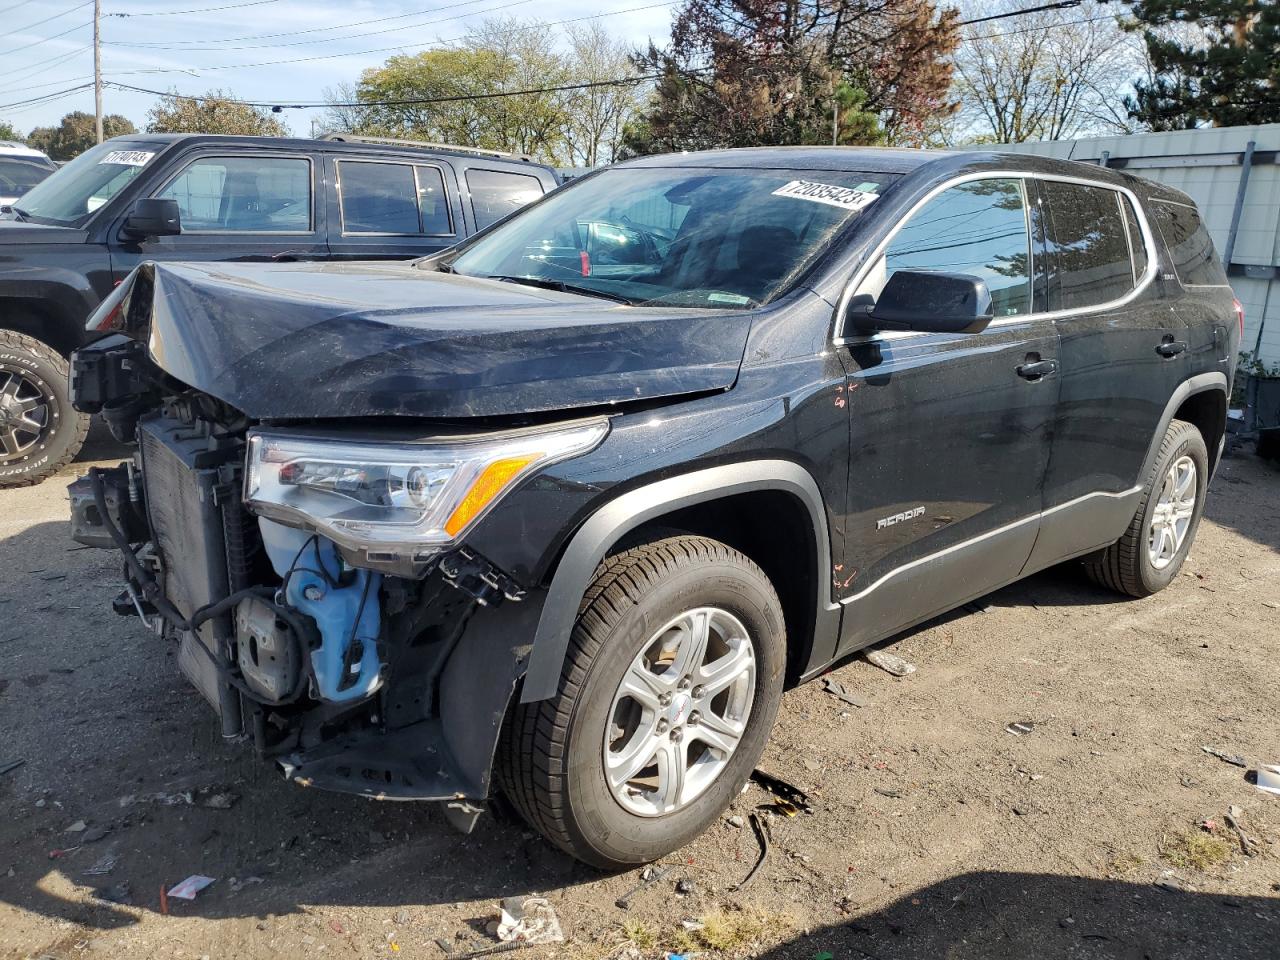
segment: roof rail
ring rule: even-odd
[[[334,142],[346,142],[411,147],[464,153],[525,162],[534,162],[531,155],[469,146],[415,140],[363,135],[332,131],[327,131],[319,134],[316,139]]]

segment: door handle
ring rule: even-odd
[[[1019,376],[1033,383],[1057,372],[1059,364],[1055,359],[1040,359],[1026,362],[1017,366],[1016,371]]]
[[[1156,347],[1156,352],[1163,357],[1167,358],[1171,358],[1183,352],[1187,349],[1187,343],[1183,341],[1166,340]]]

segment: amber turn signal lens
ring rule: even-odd
[[[540,458],[538,453],[495,461],[488,465],[475,481],[462,501],[449,517],[445,525],[445,530],[452,537],[456,537],[523,469]]]

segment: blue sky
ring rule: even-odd
[[[617,36],[639,47],[650,38],[665,41],[674,3],[657,0],[564,0],[552,7],[543,0],[396,0],[340,2],[329,0],[102,0],[103,70],[105,80],[194,95],[219,87],[249,101],[323,101],[325,88],[356,80],[363,69],[381,64],[388,57],[454,41],[486,18],[508,16],[547,22],[609,14],[599,21]],[[92,81],[92,0],[0,0],[0,116],[25,133],[34,126],[51,125],[71,110],[94,111],[92,86],[44,103],[8,107],[4,105],[55,94]],[[141,129],[154,96],[105,88],[104,112],[124,114]],[[282,115],[296,134],[307,135],[320,111],[288,110]]]

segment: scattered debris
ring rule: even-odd
[[[1267,765],[1259,764],[1255,784],[1257,788],[1269,793],[1280,795],[1280,765]]]
[[[192,875],[166,892],[168,896],[190,901],[195,899],[199,892],[215,882],[215,878],[198,875]]]
[[[6,774],[20,767],[25,764],[25,759],[17,759],[10,761],[0,762],[0,775]]]
[[[830,677],[825,677],[822,682],[824,690],[843,702],[858,708],[865,708],[869,702],[851,693],[840,681]]]
[[[750,822],[759,845],[760,852],[756,862],[742,881],[730,889],[730,892],[739,892],[746,888],[758,873],[768,857],[770,852],[770,839],[768,822],[759,813],[753,812],[750,816]]]
[[[200,805],[206,808],[224,810],[232,808],[239,799],[239,795],[228,792],[218,792],[200,797]]]
[[[914,673],[917,669],[915,665],[896,655],[880,649],[871,649],[863,651],[862,655],[865,660],[896,677],[904,677]]]
[[[686,896],[695,894],[697,890],[695,883],[690,879],[681,877],[677,882],[675,888],[676,895]]]
[[[706,925],[704,921],[699,919],[687,919],[680,921],[683,929],[688,932],[695,932],[704,929]]]
[[[779,798],[779,803],[775,805],[779,812],[787,816],[794,816],[798,810],[813,815],[814,809],[807,794],[788,782],[755,768],[752,773],[750,779],[765,790]]]
[[[652,886],[675,870],[674,866],[658,868],[647,868],[642,874],[641,882],[615,901],[617,907],[624,910],[629,909],[631,900],[639,893]]]
[[[1183,892],[1187,890],[1187,886],[1185,882],[1171,871],[1165,870],[1155,882],[1155,886],[1169,892]]]
[[[110,873],[114,869],[118,862],[118,856],[113,853],[108,852],[93,864],[82,872],[84,876],[104,876]]]
[[[1225,824],[1234,831],[1240,844],[1241,851],[1245,856],[1252,857],[1256,852],[1256,842],[1246,834],[1240,824],[1240,820],[1243,816],[1243,809],[1236,805],[1230,805],[1224,817]]]
[[[87,827],[86,821],[82,820],[78,820],[65,828],[64,833],[75,833],[84,832]]]
[[[94,889],[92,896],[96,899],[107,902],[125,905],[130,905],[132,902],[130,885],[128,881],[122,881],[113,885]]]
[[[1018,736],[1023,736],[1032,733],[1036,724],[1032,721],[1026,720],[1011,722],[1004,728],[1005,732]]]
[[[83,843],[92,843],[100,841],[110,834],[111,830],[110,826],[99,825],[92,827],[85,831],[83,837],[81,838]]]
[[[1202,749],[1205,753],[1215,757],[1227,763],[1238,767],[1245,768],[1249,765],[1243,756],[1230,754],[1208,745],[1203,745]]]
[[[887,788],[875,787],[874,792],[880,795],[890,798],[897,799],[903,797],[903,792],[900,790]]]
[[[239,879],[234,877],[230,878],[228,882],[230,891],[236,893],[248,886],[256,884],[260,884],[264,882],[263,878],[258,876],[250,876],[243,879]]]
[[[500,909],[501,917],[497,931],[498,939],[504,943],[538,944],[563,942],[564,936],[557,916],[548,901],[541,897],[511,897],[503,900]]]
[[[742,816],[734,815],[729,817],[726,821],[728,825],[734,828],[740,829],[746,824]]]

